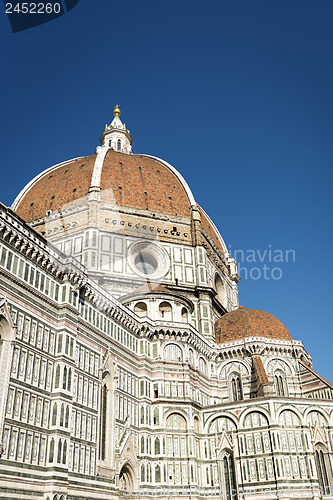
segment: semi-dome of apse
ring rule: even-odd
[[[241,306],[237,309],[229,312],[216,321],[215,326],[215,339],[217,343],[224,343],[252,337],[262,337],[277,340],[284,340],[289,341],[293,340],[292,336],[280,320],[271,314],[261,310],[245,308]]]

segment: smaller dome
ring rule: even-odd
[[[288,330],[279,319],[267,312],[259,310],[244,308],[241,306],[236,310],[229,312],[216,321],[215,326],[215,341],[218,343],[230,342],[251,337],[262,337],[279,340],[285,340],[289,341],[293,339]]]

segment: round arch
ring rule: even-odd
[[[236,362],[237,363],[243,366],[247,372],[247,376],[249,376],[251,373],[250,367],[247,364],[247,363],[242,360],[238,360],[238,359],[236,360],[229,360],[227,361],[218,368],[217,373],[218,380],[222,380],[221,377],[221,373],[227,366],[232,364]]]
[[[313,412],[319,413],[326,421],[328,427],[330,420],[330,415],[321,407],[316,407],[310,406],[312,407],[307,408],[304,414],[304,421],[307,423],[308,418],[310,413]]]
[[[277,357],[272,357],[274,358],[270,358],[264,363],[264,367],[268,375],[273,375],[276,369],[274,369],[270,371],[269,365],[274,363],[272,362],[276,361],[274,362],[279,362],[283,365],[285,365],[288,371],[287,371],[283,373],[287,376],[295,376],[295,370],[291,363],[288,363],[285,359]]]
[[[271,416],[269,412],[263,408],[248,408],[250,409],[245,409],[241,414],[239,418],[240,426],[240,427],[244,428],[244,423],[247,416],[252,413],[258,413],[264,416],[267,420],[267,425],[270,425],[271,423]]]
[[[282,405],[284,406],[279,407],[276,413],[276,422],[280,422],[279,421],[280,416],[283,411],[290,411],[297,415],[298,418],[300,419],[301,425],[304,425],[305,419],[304,420],[304,416],[302,413],[298,408],[294,407],[291,410],[290,406],[286,405]]]
[[[167,341],[162,347],[163,359],[163,360],[176,361],[181,361],[181,362],[185,359],[184,348],[178,344],[174,342]],[[170,350],[169,346],[174,346],[175,352],[179,352],[181,356],[181,359],[166,359],[165,356],[168,349]]]
[[[185,419],[186,423],[186,428],[189,428],[189,416],[182,410],[177,408],[175,411],[175,409],[171,409],[165,414],[163,419],[164,423],[164,427],[166,430],[166,426],[167,420],[171,415],[176,414],[180,415],[181,416]]]
[[[232,414],[224,411],[225,412],[219,412],[212,415],[208,418],[203,427],[204,427],[204,433],[207,433],[209,427],[214,420],[218,418],[227,418],[233,422],[237,430],[239,426],[239,422],[236,417]]]

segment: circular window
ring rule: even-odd
[[[134,261],[135,266],[138,271],[144,274],[149,275],[153,274],[157,269],[158,267],[158,263],[155,257],[149,253],[143,251],[138,253],[135,258]]]
[[[128,250],[128,261],[132,269],[136,274],[154,279],[164,276],[168,271],[170,267],[170,259],[166,251],[161,247],[150,241],[138,241],[130,246]]]

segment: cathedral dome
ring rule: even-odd
[[[193,196],[187,185],[178,172],[161,160],[146,155],[122,153],[110,148],[99,148],[103,150],[93,155],[77,158],[54,166],[44,171],[26,186],[15,201],[13,207],[20,217],[28,221],[32,221],[45,216],[48,211],[59,210],[69,204],[77,204],[93,190],[101,190],[101,201],[113,201],[119,206],[184,217],[190,217],[190,208],[194,203]]]
[[[101,202],[99,206],[107,206],[112,210],[115,206],[120,212],[140,217],[146,216],[155,220],[170,221],[171,229],[165,227],[157,229],[160,239],[185,237],[186,243],[199,244],[203,238],[212,249],[224,259],[228,259],[229,255],[224,241],[213,223],[203,209],[196,204],[193,194],[183,177],[172,165],[161,159],[150,155],[140,154],[132,154],[132,138],[129,131],[120,119],[120,109],[117,105],[114,110],[114,118],[110,125],[106,125],[100,139],[102,146],[98,147],[95,154],[76,158],[57,164],[43,171],[24,187],[15,200],[12,207],[21,218],[30,223],[44,235],[50,234],[51,220],[58,216],[62,219],[71,212],[79,210],[90,201]],[[201,233],[203,237],[193,234],[194,228]],[[67,219],[67,225],[62,222],[66,230],[70,226]],[[137,222],[132,222],[131,227],[137,227]],[[100,229],[101,221],[94,225]],[[124,219],[121,224],[129,224]],[[45,232],[45,223],[49,225]],[[178,228],[183,224],[182,231]],[[144,221],[143,228],[147,225]]]
[[[279,319],[267,312],[260,310],[239,307],[238,309],[229,312],[216,321],[215,326],[215,339],[217,343],[223,343],[253,337],[262,337],[279,340],[285,340],[289,341],[293,339],[288,330]]]

